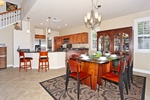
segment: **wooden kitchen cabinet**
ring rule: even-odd
[[[80,44],[82,43],[81,38],[82,40],[82,36],[80,32],[78,35],[77,33],[77,43]]]
[[[46,39],[46,35],[41,35],[35,34],[35,39]]]
[[[78,44],[78,34],[74,34],[74,44]]]
[[[58,51],[56,50],[61,47],[62,43],[62,38],[60,37],[54,37],[54,51]]]
[[[0,69],[2,69],[7,68],[7,47],[0,47]]]
[[[70,36],[69,40],[70,38],[70,44],[74,44],[74,35],[70,35],[69,38]]]
[[[88,43],[88,33],[86,32],[82,33],[80,33],[81,35],[81,43]]]

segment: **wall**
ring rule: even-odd
[[[13,48],[12,50],[13,46],[13,41],[12,43],[13,39],[12,36],[13,38],[13,30],[14,26],[12,25],[9,26],[2,29],[0,29],[0,43],[5,44],[6,44],[7,48],[7,66],[12,66],[13,62],[12,60],[13,58]]]
[[[150,16],[150,10],[148,10],[146,11],[141,12],[128,15],[120,17],[115,18],[113,19],[102,21],[100,27],[101,30],[105,30],[124,27],[131,26],[133,26],[134,29],[134,19],[145,17]],[[142,61],[140,60],[143,59],[149,59],[150,53],[142,53],[142,54],[138,52],[139,53],[134,53],[134,69],[140,71],[148,73],[150,73],[150,65],[149,63],[148,65],[146,60]],[[60,31],[60,33],[61,35],[74,33],[85,31],[89,32],[88,29],[87,30],[84,26],[80,26],[80,27],[65,29],[67,30]],[[89,40],[90,41],[90,37],[89,36]],[[90,45],[91,45],[90,42],[89,42]],[[148,71],[148,72],[146,71],[147,69]],[[93,51],[88,51],[91,52]]]

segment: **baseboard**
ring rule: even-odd
[[[11,65],[7,65],[7,67],[13,67],[13,64],[9,64]]]
[[[146,74],[150,74],[150,71],[140,69],[136,68],[133,68],[133,71],[142,73]]]

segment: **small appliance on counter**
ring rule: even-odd
[[[37,52],[41,51],[41,49],[40,45],[35,45],[35,52]]]

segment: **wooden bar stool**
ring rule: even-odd
[[[19,73],[22,67],[23,68],[26,70],[26,73],[28,68],[32,69],[31,63],[31,59],[32,60],[34,59],[31,57],[25,57],[24,51],[20,51],[19,54],[19,61],[20,59],[19,68]]]
[[[40,72],[40,69],[44,69],[44,67],[46,72],[48,68],[49,70],[49,64],[48,51],[40,51],[39,54],[39,59],[38,72]]]

